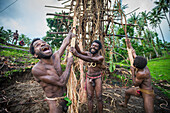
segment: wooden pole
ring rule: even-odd
[[[45,15],[51,15],[56,16],[63,17],[71,19],[74,17],[66,15],[58,14],[48,13]]]
[[[76,90],[77,86],[77,82],[76,75],[75,75],[73,66],[72,65],[70,75],[67,85],[67,96],[72,102],[72,103],[69,107],[68,112],[71,113],[78,113],[78,104],[77,100],[78,102],[77,96],[78,92],[77,94],[77,88]],[[73,33],[76,34],[76,29],[75,31],[77,18],[76,15],[76,9],[78,8],[79,4],[79,0],[76,0],[76,5],[74,9],[73,25]],[[75,47],[75,45],[76,37],[72,37],[71,43],[71,47]],[[70,51],[68,57],[72,56],[72,54]]]
[[[65,9],[71,9],[69,8],[62,7],[50,6],[44,6],[47,7],[52,8]]]

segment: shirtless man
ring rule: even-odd
[[[132,48],[133,50],[132,52],[134,60],[133,66],[130,67],[132,74],[132,78],[133,84],[135,87],[129,88],[130,89],[126,90],[125,95],[125,102],[119,104],[125,107],[127,107],[127,104],[129,100],[131,95],[137,96],[139,96],[137,97],[142,96],[144,101],[144,108],[146,113],[154,113],[154,92],[153,88],[151,84],[151,77],[150,72],[147,66],[145,65],[147,65],[147,61],[144,57],[138,56],[137,57],[135,51],[132,47],[129,39],[126,39],[127,43],[128,48]],[[136,86],[140,87],[139,88],[135,88]]]
[[[58,51],[56,51],[53,55],[52,49],[47,43],[39,39],[34,39],[31,44],[30,47],[30,53],[41,60],[32,68],[32,73],[34,76],[36,81],[39,82],[45,93],[48,104],[49,105],[50,113],[60,113],[65,112],[67,111],[66,102],[64,99],[64,93],[66,93],[66,84],[68,81],[70,74],[71,64],[72,66],[73,61],[73,57],[68,58],[68,60],[65,71],[63,73],[62,71],[60,63],[61,59],[62,54],[63,55],[66,48],[68,46],[73,35],[73,33],[71,32],[69,32],[68,36],[64,39],[62,44]]]
[[[18,36],[19,36],[18,31],[17,29],[16,32],[13,34],[13,38],[12,45],[15,39],[16,40],[15,44],[17,44]]]
[[[80,51],[79,47],[76,44],[76,48],[71,48],[71,52],[77,57],[83,60],[88,62],[88,71],[86,75],[87,89],[88,101],[88,105],[89,113],[92,113],[93,111],[93,103],[94,91],[95,91],[98,104],[98,109],[99,113],[101,113],[103,112],[102,95],[102,81],[101,76],[102,66],[104,58],[104,57],[99,54],[99,51],[102,47],[102,45],[100,41],[96,40],[94,41],[93,41],[90,49],[88,53],[88,51]]]

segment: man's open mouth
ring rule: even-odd
[[[47,46],[43,47],[42,47],[41,51],[45,52],[43,53],[47,53],[51,52],[51,49]]]
[[[42,48],[43,53],[44,52],[50,49],[47,47],[43,47],[45,48]]]
[[[91,50],[95,51],[97,50],[93,48]]]

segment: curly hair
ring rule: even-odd
[[[29,47],[30,51],[30,52],[33,56],[35,53],[34,49],[33,44],[35,41],[40,40],[40,38],[34,38],[30,45],[30,49]]]
[[[99,44],[99,50],[102,49],[102,45],[100,41],[99,40],[95,40],[91,43],[93,44],[94,42]]]
[[[147,63],[147,59],[141,56],[138,56],[134,59],[134,63],[133,64],[136,68],[143,69],[146,67]]]

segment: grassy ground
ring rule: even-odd
[[[153,59],[149,61],[148,62],[147,66],[149,67],[151,75],[154,79],[159,80],[168,80],[166,81],[170,82],[170,55],[166,55],[168,56]]]
[[[38,59],[34,59],[32,55],[29,53],[25,51],[20,50],[10,49],[5,48],[5,49],[0,48],[0,68],[1,68],[0,72],[0,76],[5,77],[9,76],[7,75],[12,75],[12,73],[17,72],[25,71],[25,69],[33,68],[32,67],[33,65],[38,62]],[[14,46],[13,48],[15,48]]]
[[[169,55],[162,57],[153,59],[149,61],[147,66],[149,67],[152,78],[154,78],[158,83],[162,81],[165,81],[161,83],[154,86],[157,87],[159,89],[170,98],[170,86],[169,88],[170,84],[169,85],[170,81],[170,55]],[[155,82],[154,79],[153,82]]]

